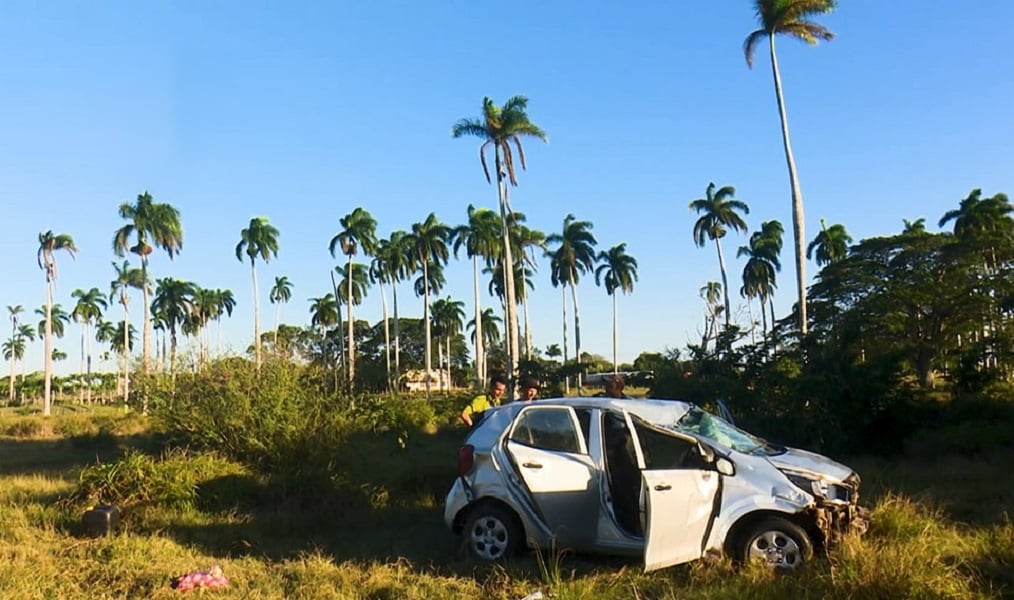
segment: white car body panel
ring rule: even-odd
[[[642,474],[647,500],[647,522],[644,554],[645,572],[699,559],[702,555],[705,535],[711,523],[715,497],[719,487],[719,473],[695,470],[644,470]]]

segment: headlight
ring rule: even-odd
[[[851,490],[844,486],[833,484],[823,480],[816,479],[796,473],[784,472],[787,478],[796,486],[806,492],[816,497],[838,503],[849,503],[851,496]]]

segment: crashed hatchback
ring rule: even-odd
[[[530,547],[643,557],[646,572],[716,554],[725,554],[740,562],[756,559],[776,568],[796,568],[847,531],[865,531],[867,511],[858,505],[860,477],[850,469],[821,455],[768,443],[687,402],[645,399],[570,398],[508,404],[488,410],[458,452],[459,473],[446,498],[445,521],[455,533],[462,535],[469,552],[479,560],[498,560]]]

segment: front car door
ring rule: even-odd
[[[645,572],[701,558],[706,537],[710,531],[720,493],[721,480],[719,473],[703,462],[696,440],[656,427],[628,414],[627,419],[641,452],[645,519]]]
[[[588,454],[587,443],[574,410],[570,407],[533,405],[522,410],[517,416],[506,441],[507,452],[536,513],[559,547],[584,548],[594,543],[598,518],[598,487],[597,468]]]

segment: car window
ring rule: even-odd
[[[591,416],[591,410],[586,408],[575,408],[575,412],[579,421],[584,438],[587,442],[590,438]]]
[[[683,439],[657,430],[648,426],[638,418],[634,418],[633,422],[645,462],[645,468],[649,470],[683,468],[698,468],[698,454],[694,449],[695,444]]]
[[[569,409],[565,408],[529,408],[520,414],[510,435],[510,440],[542,449],[572,453],[581,453],[581,447],[579,435]]]

